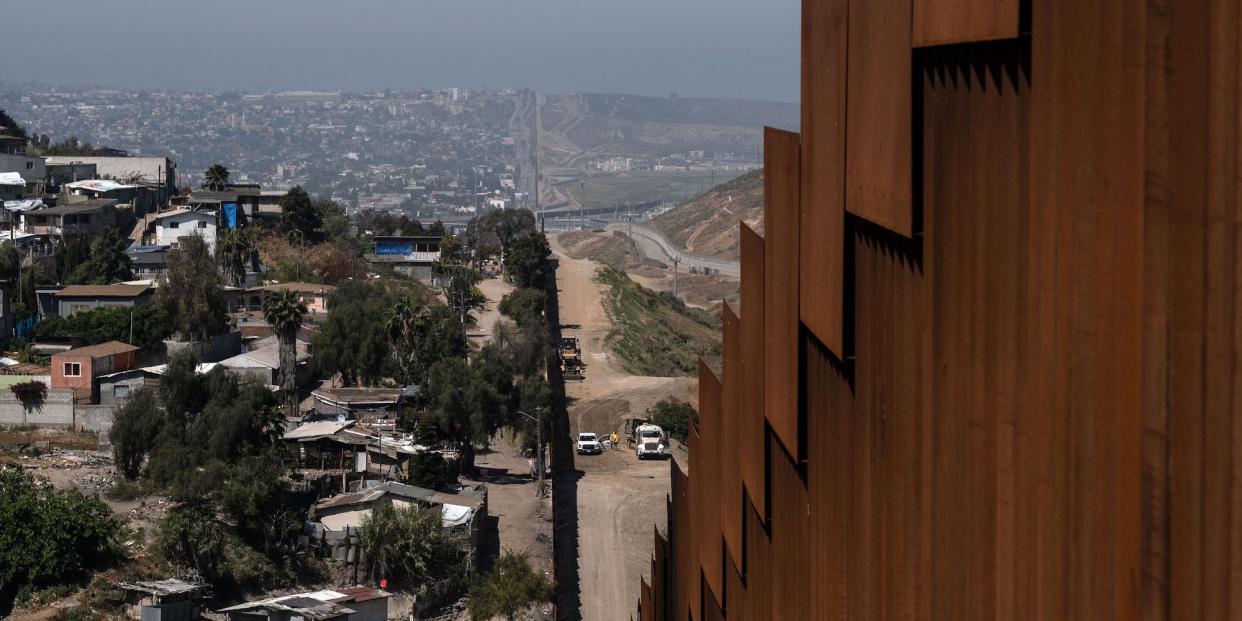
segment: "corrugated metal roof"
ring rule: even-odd
[[[138,351],[138,347],[118,341],[110,341],[94,345],[72,349],[55,355],[54,357],[67,355],[74,356],[89,356],[92,358],[99,358],[124,353]]]
[[[100,192],[107,192],[128,189],[134,189],[141,186],[123,184],[110,180],[94,179],[96,180],[85,180],[65,184],[65,187],[72,189],[79,189]]]

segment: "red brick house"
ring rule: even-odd
[[[76,398],[80,401],[88,400],[93,403],[98,401],[96,378],[102,375],[133,369],[135,362],[135,355],[139,348],[119,341],[110,341],[105,343],[73,349],[53,355],[51,361],[51,388],[74,388]]]

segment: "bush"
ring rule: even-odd
[[[503,297],[498,307],[501,313],[511,318],[520,325],[525,326],[542,317],[545,308],[546,294],[542,289],[534,288],[524,288],[515,291]]]
[[[445,460],[440,453],[428,449],[415,454],[410,463],[410,480],[411,484],[431,489],[438,489],[451,481]]]
[[[38,484],[30,474],[19,470],[3,469],[0,473],[0,585],[30,590],[74,583],[84,577],[87,571],[109,561],[117,553],[111,537],[118,528],[110,510],[98,497],[86,496],[74,489],[56,490]]]
[[[427,509],[414,505],[399,508],[388,505],[374,509],[362,520],[358,540],[367,578],[373,583],[386,578],[390,585],[413,590],[417,601],[435,605],[455,601],[464,589],[471,564],[468,539],[464,533],[443,528],[441,510]]]
[[[492,572],[469,590],[469,606],[472,619],[479,620],[491,619],[499,614],[508,619],[514,619],[517,614],[535,603],[551,601],[553,596],[553,585],[546,577],[536,573],[530,566],[527,556],[523,553],[507,552],[497,560]]]
[[[647,410],[647,416],[650,422],[662,428],[669,436],[678,440],[684,444],[687,440],[690,420],[698,421],[698,413],[690,404],[675,398],[670,397],[663,399]]]

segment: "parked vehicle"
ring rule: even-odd
[[[577,454],[601,454],[603,451],[603,447],[596,434],[592,433],[579,433],[577,440]]]
[[[636,455],[640,460],[650,457],[669,457],[669,444],[665,432],[658,426],[650,424],[644,424],[634,428],[634,440]]]

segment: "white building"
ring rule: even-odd
[[[217,235],[216,213],[193,211],[185,209],[176,209],[155,216],[157,245],[177,246],[181,238],[188,235],[197,235],[203,238],[207,243],[209,248],[214,251]]]

